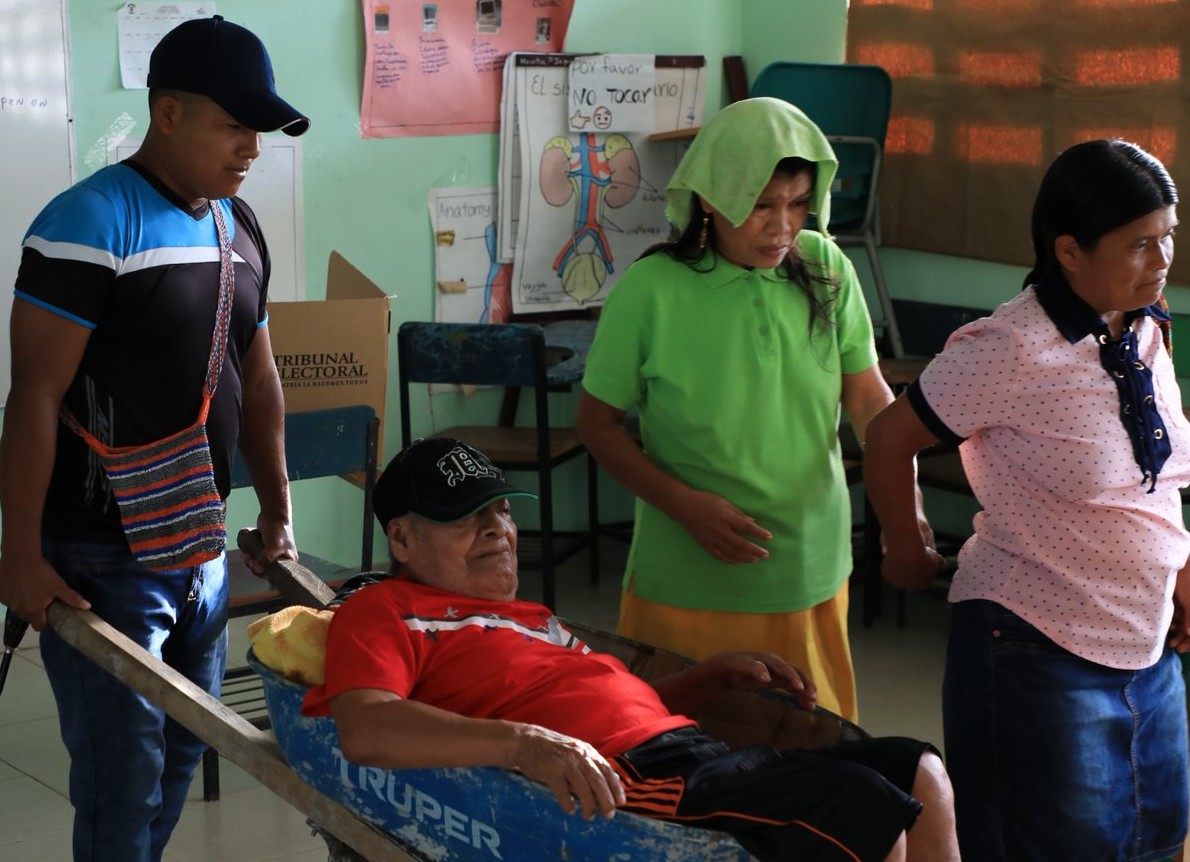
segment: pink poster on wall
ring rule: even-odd
[[[407,0],[362,0],[366,45],[361,116],[362,137],[386,137],[494,133],[499,127],[501,79],[505,56],[514,51],[553,52],[562,50],[574,0],[442,0],[438,3]]]

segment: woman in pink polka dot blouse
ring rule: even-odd
[[[938,440],[958,443],[966,475],[981,505],[951,588],[952,616],[943,693],[945,742],[964,859],[997,862],[1165,859],[1182,847],[1187,825],[1187,733],[1185,693],[1178,652],[1190,649],[1190,536],[1184,526],[1179,489],[1190,483],[1190,433],[1170,356],[1169,317],[1162,295],[1173,254],[1177,193],[1163,164],[1131,142],[1094,139],[1059,154],[1042,181],[1031,216],[1035,263],[1022,292],[989,315],[958,329],[913,387],[869,424],[865,464],[868,492],[885,531],[884,576],[898,586],[917,589],[931,582],[941,560],[920,534],[914,501],[914,456]]]

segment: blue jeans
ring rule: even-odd
[[[954,604],[943,689],[944,729],[947,760],[955,791],[960,846],[965,862],[1154,862],[1172,856],[1185,839],[1188,805],[1186,696],[1179,657],[1168,648],[1154,666],[1138,671],[1115,670],[1089,662],[1063,649],[1017,615],[990,601],[966,601]]]
[[[75,862],[157,862],[182,811],[193,773],[207,745],[150,703],[73,649],[48,628],[41,633],[41,653],[58,707],[62,736],[71,758],[69,786],[75,813],[73,841]],[[43,541],[43,554],[67,582],[89,601],[98,616],[201,687],[217,696],[225,667],[227,644],[227,568],[225,555],[198,567],[163,573],[153,572],[140,565],[122,544],[61,543]]]

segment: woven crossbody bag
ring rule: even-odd
[[[195,424],[173,435],[145,445],[112,447],[92,436],[65,405],[60,410],[60,420],[85,441],[101,462],[119,510],[123,530],[133,555],[146,567],[159,572],[191,567],[220,556],[226,544],[225,507],[216,487],[206,425],[210,404],[223,367],[234,294],[234,276],[230,241],[221,205],[213,201],[210,205],[218,231],[220,252],[220,289],[201,406]]]

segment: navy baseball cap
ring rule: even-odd
[[[377,481],[372,498],[374,513],[384,529],[393,518],[412,513],[432,521],[446,523],[464,519],[495,500],[508,497],[536,498],[535,494],[518,489],[505,481],[504,474],[482,452],[459,440],[447,437],[431,437],[416,440],[393,458]]]
[[[302,135],[309,127],[310,120],[277,95],[270,58],[261,40],[250,31],[217,15],[211,18],[195,19],[180,24],[163,37],[151,54],[147,83],[149,88],[171,89],[207,96],[243,126],[258,132],[281,130],[292,136]]]

